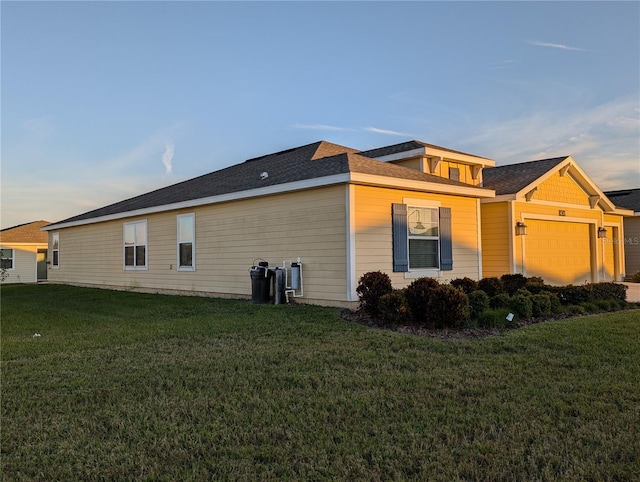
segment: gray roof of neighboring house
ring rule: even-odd
[[[554,158],[527,162],[492,168],[485,168],[483,171],[483,187],[496,190],[496,195],[512,194],[517,193],[570,156],[563,156]]]
[[[630,189],[613,191],[609,191],[604,193],[616,206],[633,210],[635,212],[640,212],[640,188],[636,188],[634,189]]]
[[[0,242],[9,243],[48,243],[48,236],[46,232],[41,231],[41,228],[50,224],[49,221],[40,220],[29,223],[27,223],[11,227],[0,230]]]
[[[57,222],[59,224],[87,220],[95,218],[226,194],[238,192],[352,172],[376,175],[394,178],[468,187],[474,187],[465,184],[396,165],[382,162],[362,156],[357,150],[323,141],[251,159],[239,164],[159,189]],[[261,180],[263,171],[269,176]]]
[[[360,154],[367,157],[376,158],[400,153],[422,148],[429,148],[475,157],[483,159],[487,159],[482,157],[446,148],[430,144],[415,140],[411,140],[406,142],[360,152]]]

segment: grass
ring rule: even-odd
[[[1,312],[2,405],[1,462],[3,480],[283,480],[355,479],[360,480],[638,480],[640,469],[640,311],[632,310],[539,324],[480,340],[440,340],[372,329],[342,320],[337,309],[306,306],[256,306],[244,301],[139,294],[51,285],[2,287]]]

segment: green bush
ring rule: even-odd
[[[468,294],[470,314],[470,318],[475,320],[485,311],[489,309],[489,297],[484,291],[480,290],[476,290]]]
[[[544,284],[544,280],[540,277],[526,277],[526,283],[524,287],[526,289],[533,294],[537,294],[544,291],[548,290],[549,287]]]
[[[504,288],[502,282],[499,278],[496,277],[482,278],[478,283],[478,289],[483,290],[491,298],[499,294],[504,292]]]
[[[500,281],[502,282],[503,288],[511,297],[520,289],[524,288],[527,282],[527,278],[521,274],[505,274],[500,277]]]
[[[581,305],[564,305],[562,308],[562,312],[570,316],[574,316],[583,315],[587,313],[586,309]]]
[[[360,299],[360,306],[367,314],[373,318],[378,318],[379,314],[379,300],[386,294],[391,293],[393,289],[390,278],[387,274],[379,271],[365,273],[360,279],[356,290]]]
[[[633,283],[640,283],[640,271],[634,274],[629,277],[629,281]]]
[[[494,310],[490,309],[485,311],[481,313],[477,320],[478,326],[484,328],[505,328],[509,322],[508,322],[506,318],[509,312],[509,309],[500,309]]]
[[[577,286],[571,285],[560,286],[553,289],[557,293],[560,300],[563,305],[578,305],[588,301],[590,297],[590,291],[588,287],[584,285]]]
[[[545,316],[551,314],[552,310],[551,300],[549,295],[545,293],[540,293],[531,296],[532,306],[532,313],[534,317],[538,317]]]
[[[542,291],[538,294],[546,295],[549,298],[551,309],[550,313],[555,314],[557,314],[561,312],[561,308],[562,306],[559,298],[557,294],[549,291]]]
[[[521,319],[530,319],[533,315],[533,307],[532,298],[533,297],[521,294],[517,294],[511,298],[510,307],[517,316]]]
[[[628,288],[626,285],[610,282],[602,282],[598,283],[590,284],[591,295],[591,299],[596,300],[609,300],[613,299],[625,301],[626,299],[626,292]]]
[[[434,328],[461,328],[469,317],[469,301],[467,296],[461,290],[449,285],[441,285],[430,291],[427,303],[427,310],[426,317],[427,325]]]
[[[478,289],[478,282],[468,277],[460,278],[451,280],[450,283],[454,287],[459,289],[468,295]]]
[[[428,310],[428,301],[433,290],[441,285],[434,278],[423,277],[414,280],[405,290],[405,296],[414,321],[417,323],[421,323],[426,321]]]
[[[596,303],[591,301],[587,301],[589,302],[585,302],[580,305],[584,308],[587,313],[596,313],[600,311],[600,309]]]
[[[407,323],[411,322],[411,313],[404,294],[404,290],[393,290],[392,292],[384,294],[379,301],[379,314],[384,324],[389,324],[391,325]]]
[[[511,300],[510,296],[505,293],[501,293],[490,298],[489,304],[491,309],[505,308],[509,308]]]

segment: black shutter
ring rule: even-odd
[[[407,206],[404,204],[394,204],[392,206],[393,259],[393,272],[408,272],[408,243],[407,220]]]
[[[439,224],[440,247],[440,270],[453,270],[452,236],[451,208],[439,208],[439,218],[440,226]]]

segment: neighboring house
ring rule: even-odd
[[[499,167],[484,171],[484,187],[495,190],[496,197],[482,200],[482,220],[483,276],[499,276],[505,273],[521,273],[525,276],[541,276],[547,283],[560,285],[602,281],[620,281],[624,275],[623,216],[632,215],[631,211],[618,208],[592,181],[571,156],[567,156]]]
[[[629,276],[634,274],[640,272],[640,188],[632,189],[604,192],[616,205],[633,211],[633,216],[624,217],[624,238],[625,252],[626,274]]]
[[[32,283],[47,279],[47,252],[48,244],[47,233],[40,230],[50,222],[41,220],[0,230],[0,260],[1,266],[5,271],[5,278],[2,284],[17,283]]]
[[[480,229],[480,200],[493,198],[495,191],[481,187],[483,168],[495,166],[495,161],[415,141],[363,152],[323,141],[257,158],[55,223],[44,228],[49,232],[51,270],[48,275],[52,282],[158,292],[177,292],[248,298],[251,293],[250,267],[265,259],[271,267],[284,266],[290,281],[291,263],[301,261],[302,282],[289,293],[307,302],[337,306],[350,305],[357,301],[357,280],[366,272],[380,270],[390,274],[395,287],[405,286],[417,277],[430,276],[445,281],[461,277],[481,278],[482,272]]]

